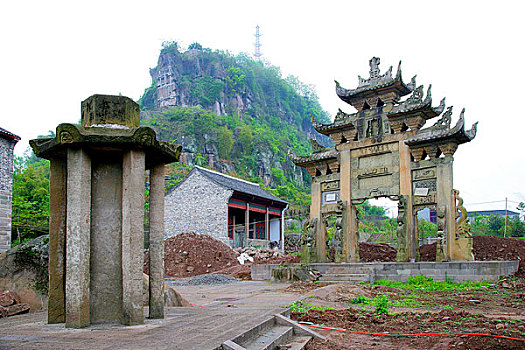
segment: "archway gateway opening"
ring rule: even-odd
[[[469,142],[476,136],[476,123],[470,131],[464,129],[464,109],[455,126],[451,127],[452,106],[445,111],[444,98],[437,107],[433,107],[430,86],[425,96],[422,86],[416,86],[415,76],[408,85],[402,81],[400,65],[394,78],[391,67],[385,74],[380,74],[378,57],[370,59],[370,77],[366,79],[360,77],[357,89],[344,89],[336,82],[336,92],[340,99],[357,109],[356,113],[349,114],[339,110],[332,124],[320,124],[312,117],[312,124],[317,131],[330,137],[336,145],[325,148],[312,139],[313,154],[306,156],[288,155],[295,164],[306,168],[312,177],[310,217],[305,228],[302,240],[305,244],[303,262],[328,262],[327,237],[327,218],[336,215],[340,234],[340,253],[335,255],[335,262],[359,262],[358,218],[356,206],[368,199],[384,197],[398,201],[398,212],[396,233],[397,243],[397,261],[418,261],[417,211],[425,207],[435,208],[443,237],[443,256],[437,255],[437,260],[473,260],[472,249],[472,240],[466,224],[456,222],[461,201],[453,187],[453,155],[460,144]],[[440,116],[432,126],[423,128],[427,121]]]

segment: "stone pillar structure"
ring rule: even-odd
[[[319,262],[327,262],[326,235],[325,224],[321,214],[321,184],[314,178],[311,185],[311,196],[310,217],[310,221],[313,222],[315,218],[317,223],[315,226],[315,242],[316,256]]]
[[[13,150],[16,144],[21,138],[0,127],[0,253],[10,248],[11,244],[11,229],[12,207],[12,197],[13,165]]]
[[[162,164],[152,168],[150,174],[150,244],[149,246],[150,258],[149,262],[150,266],[149,291],[149,318],[164,318],[164,200],[165,182],[164,178],[165,172],[165,166]]]
[[[417,219],[413,209],[412,176],[410,154],[409,148],[403,140],[398,142],[399,147],[400,187],[400,194],[404,196],[406,203],[404,214],[405,219],[404,228],[406,235],[406,256],[402,256],[398,255],[398,261],[411,261],[409,260],[418,261],[419,259],[419,245],[417,231]]]
[[[36,155],[51,160],[50,185],[50,227],[49,300],[48,323],[66,322],[66,327],[84,327],[94,323],[122,323],[129,326],[144,323],[142,278],[144,233],[143,229],[144,207],[145,169],[151,169],[152,176],[150,217],[151,221],[150,247],[152,246],[150,264],[150,318],[162,318],[164,314],[163,276],[164,194],[164,164],[179,160],[181,148],[157,140],[155,132],[147,127],[140,127],[140,111],[138,105],[127,97],[95,95],[82,102],[82,126],[70,124],[61,124],[57,127],[56,138],[32,139],[30,143]]]
[[[67,162],[68,166],[67,173],[66,248],[66,320],[66,326],[76,328],[84,327],[90,325],[90,239],[91,209],[91,160],[83,149],[68,148],[67,153]]]
[[[351,149],[340,152],[340,192],[341,200],[347,209],[343,212],[344,217],[342,221],[346,224],[343,227],[343,248],[346,262],[359,262],[359,244],[357,210],[356,206],[352,203],[351,198]]]
[[[49,283],[48,292],[51,297],[48,300],[48,324],[61,323],[65,322],[65,283],[66,273],[65,269],[66,245],[66,205],[67,201],[66,194],[67,183],[66,182],[67,176],[66,159],[55,159],[50,162],[50,193],[55,194],[49,198]]]

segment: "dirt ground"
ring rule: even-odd
[[[498,335],[521,339],[525,338],[525,279],[514,278],[505,280],[478,290],[456,291],[434,291],[430,292],[399,289],[391,287],[371,285],[329,285],[313,290],[307,288],[303,294],[306,298],[302,302],[334,310],[310,310],[304,314],[292,313],[292,319],[325,326],[360,332],[378,333],[371,335],[313,329],[327,337],[327,341],[314,340],[307,349],[325,350],[340,349],[525,349],[525,341],[510,340],[485,336],[447,335],[391,337],[385,335],[440,333],[477,333]],[[362,306],[350,303],[352,299],[359,297],[374,298],[379,292],[388,296],[390,314],[378,316],[374,314],[374,307],[367,305]],[[293,284],[286,289],[292,292],[303,289],[304,286]]]

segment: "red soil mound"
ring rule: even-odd
[[[239,265],[237,259],[238,253],[222,242],[213,238],[208,235],[201,235],[193,233],[183,233],[165,240],[165,263],[165,274],[174,277],[186,277],[209,273],[224,269],[228,267]],[[149,274],[148,268],[149,254],[146,253],[144,270],[145,274]]]
[[[364,242],[359,242],[359,257],[361,262],[371,262],[375,261],[388,262],[395,262],[397,252],[396,248],[390,246],[390,245],[383,243],[376,244]]]
[[[475,260],[479,261],[500,260],[521,260],[518,274],[525,274],[525,241],[517,238],[506,238],[494,236],[473,236],[473,252]],[[423,245],[420,248],[420,257],[421,261],[435,261],[436,251],[436,243]]]

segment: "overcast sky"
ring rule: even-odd
[[[316,87],[322,105],[333,117],[339,107],[347,112],[355,111],[336,97],[333,80],[337,79],[344,88],[356,88],[358,75],[368,77],[368,60],[374,56],[380,57],[382,73],[401,59],[405,83],[416,73],[418,84],[431,85],[435,106],[444,96],[448,105],[454,105],[453,124],[464,106],[467,126],[479,121],[477,138],[470,143],[460,146],[455,156],[454,185],[464,198],[468,210],[503,209],[505,196],[509,198],[509,209],[515,210],[518,201],[525,201],[525,178],[524,147],[525,119],[523,106],[525,77],[524,22],[523,17],[525,6],[522,1],[289,1],[85,1],[10,1],[0,6],[0,126],[22,137],[14,151],[20,156],[26,148],[28,140],[55,128],[60,122],[77,122],[80,117],[80,102],[94,93],[121,94],[137,100],[151,83],[149,68],[155,67],[163,40],[172,40],[186,46],[196,41],[208,48],[253,54],[255,25],[261,25],[262,55],[272,64],[280,67],[284,76],[291,74]]]

